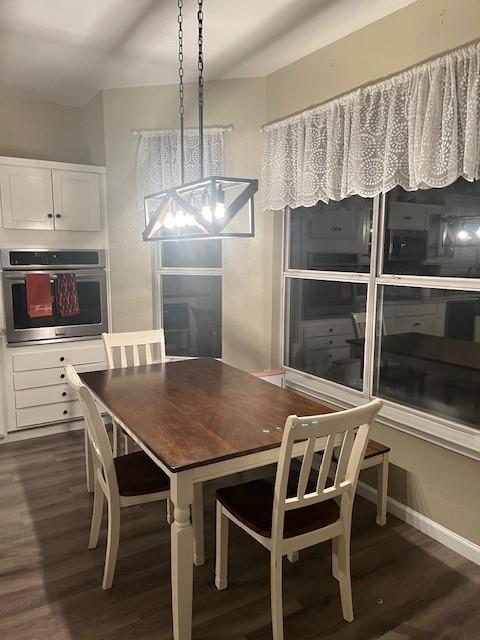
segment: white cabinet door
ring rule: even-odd
[[[99,175],[93,173],[70,171],[53,170],[53,191],[55,222],[55,229],[60,230],[85,231],[99,231],[101,227],[101,205]]]
[[[0,182],[2,215],[4,228],[31,229],[54,229],[51,169],[44,168],[10,166],[0,166]]]

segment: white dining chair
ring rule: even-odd
[[[106,590],[112,586],[119,544],[120,526],[120,513],[122,508],[157,501],[170,500],[170,485],[168,477],[142,450],[114,458],[112,452],[106,428],[92,393],[82,382],[72,365],[66,365],[65,370],[67,381],[77,394],[83,411],[87,434],[90,442],[94,469],[94,502],[88,548],[92,549],[97,547],[100,532],[104,500],[106,498],[108,510],[108,527],[106,556],[102,586]]]
[[[215,582],[217,589],[222,590],[228,586],[228,537],[230,519],[271,552],[271,600],[273,640],[283,640],[282,569],[282,556],[296,553],[302,549],[332,539],[332,573],[339,583],[343,616],[346,621],[353,622],[353,612],[350,571],[350,536],[353,503],[360,469],[367,446],[370,427],[382,404],[378,399],[363,406],[331,414],[308,417],[289,416],[286,421],[274,485],[263,479],[219,489],[216,495],[217,530]],[[324,441],[323,459],[317,474],[312,468],[315,450],[320,446],[319,438]],[[335,447],[339,445],[340,450],[334,478],[329,478],[329,472]],[[301,466],[296,472],[292,467],[292,459],[301,457]]]

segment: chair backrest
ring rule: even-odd
[[[119,361],[120,367],[123,368],[129,366],[129,360],[132,366],[138,366],[141,364],[152,364],[153,358],[153,353],[152,346],[157,344],[157,360],[162,362],[166,361],[164,333],[162,329],[144,331],[116,333],[103,333],[102,336],[106,352],[108,365],[111,370],[115,367],[116,354],[120,356]],[[144,351],[144,356],[142,359],[140,349]],[[131,353],[131,357],[129,359],[129,353]]]
[[[85,423],[89,440],[92,446],[94,471],[97,480],[104,485],[110,497],[118,496],[119,492],[112,451],[105,425],[97,405],[91,392],[82,382],[72,365],[65,366],[66,379],[69,385],[74,389],[78,396],[82,409]]]
[[[340,516],[348,530],[350,526],[353,501],[361,465],[365,454],[371,424],[383,404],[380,400],[374,400],[367,404],[356,408],[324,415],[305,417],[289,416],[286,421],[277,470],[272,522],[272,541],[274,545],[280,543],[283,538],[284,517],[286,511],[305,507],[334,498],[340,497]],[[302,458],[296,495],[292,497],[287,496],[294,444],[300,441],[304,442]],[[326,439],[322,460],[317,476],[315,489],[311,491],[308,487],[315,452],[319,438]],[[329,475],[334,449],[339,446],[339,454],[334,478],[329,485]],[[296,459],[299,452],[295,452]]]
[[[357,312],[351,314],[355,332],[355,338],[360,339],[365,338],[366,326],[366,312]],[[386,330],[385,319],[381,320],[378,320],[377,328],[377,332],[380,333],[380,328],[382,332],[382,335],[386,335]]]

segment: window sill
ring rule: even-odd
[[[423,412],[385,400],[382,410],[377,418],[379,423],[399,430],[406,433],[476,460],[480,460],[480,432],[470,427],[432,416]],[[286,383],[287,387],[310,396],[340,409],[350,408],[367,402],[365,396],[360,392],[338,384],[319,379],[313,376],[284,366],[286,373]]]

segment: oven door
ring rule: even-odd
[[[106,288],[106,276],[104,270],[61,271],[65,273],[74,273],[76,277],[80,312],[76,316],[62,317],[53,304],[53,312],[51,316],[32,318],[27,313],[25,274],[30,273],[50,273],[52,296],[54,300],[56,274],[48,271],[3,271],[3,290],[7,340],[8,344],[50,342],[58,342],[73,339],[93,337],[108,331],[107,297]]]

